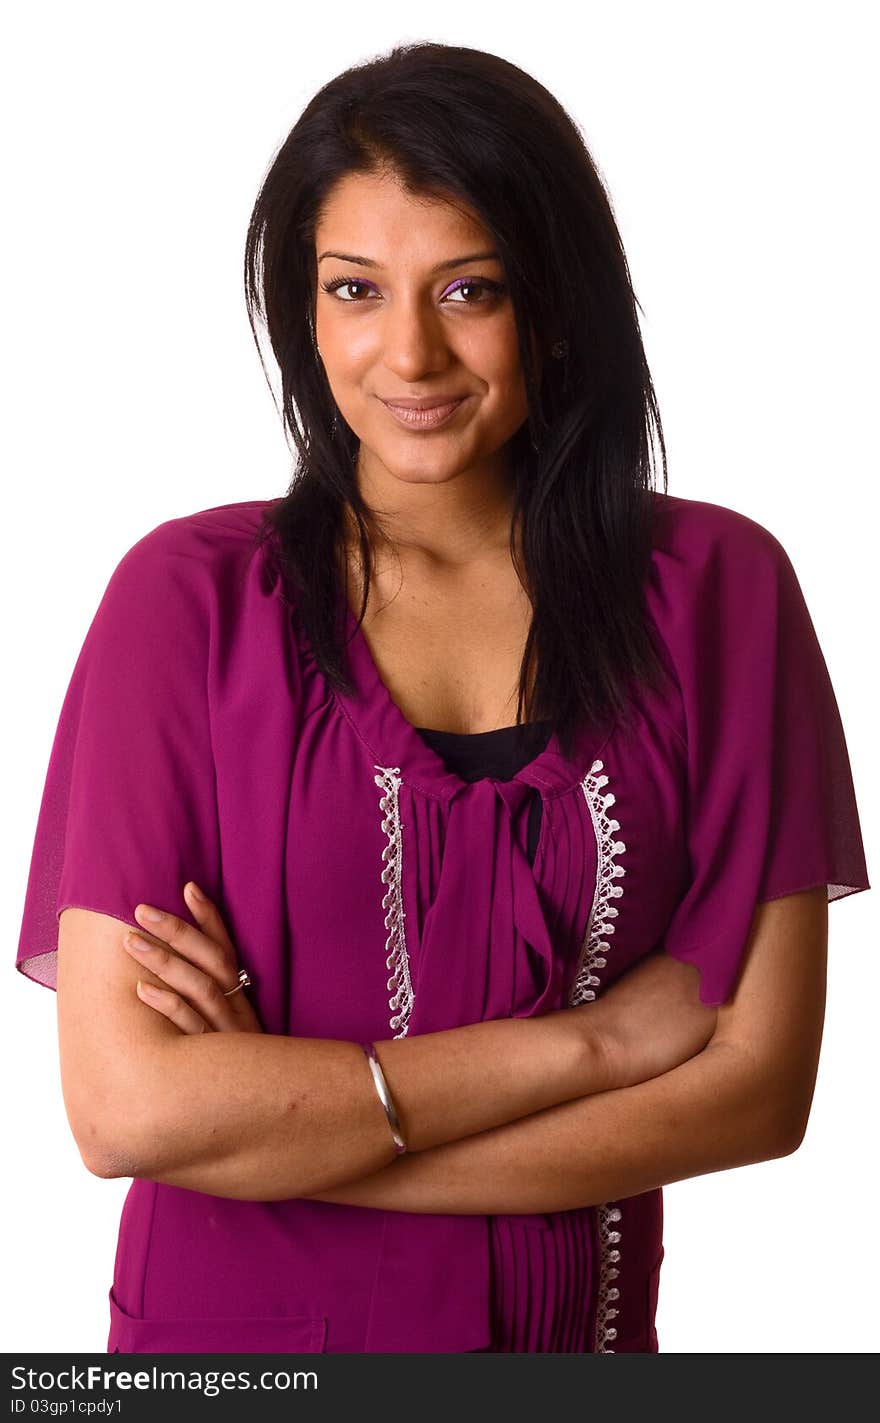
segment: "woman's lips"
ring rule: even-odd
[[[451,403],[425,410],[396,406],[383,401],[388,410],[398,423],[411,429],[422,430],[434,429],[448,421],[468,397],[463,397]]]

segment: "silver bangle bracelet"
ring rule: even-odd
[[[386,1115],[394,1141],[395,1153],[399,1155],[407,1151],[407,1147],[403,1138],[398,1117],[387,1083],[372,1042],[362,1042],[360,1045],[367,1057],[376,1089]]]

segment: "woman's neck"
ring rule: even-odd
[[[375,513],[377,525],[371,548],[378,563],[391,555],[398,566],[409,564],[415,569],[453,573],[490,565],[509,553],[514,493],[506,467],[495,462],[440,483],[410,482],[391,474],[375,461],[361,461],[357,473],[359,493],[367,507]],[[356,524],[350,508],[346,508],[346,544],[356,549],[358,545]]]

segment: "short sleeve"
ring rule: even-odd
[[[661,542],[654,561],[652,597],[681,690],[687,745],[683,792],[690,879],[661,940],[666,952],[699,968],[701,1001],[715,1005],[725,1002],[734,990],[756,904],[824,884],[830,901],[870,888],[846,740],[827,666],[794,568],[779,541],[761,525],[730,509],[697,501],[674,501],[673,530]]]
[[[193,921],[182,894],[185,883],[194,879],[212,898],[219,892],[220,852],[207,683],[213,601],[210,568],[202,547],[189,537],[185,518],[162,523],[130,548],[115,568],[81,648],[63,703],[50,755],[36,827],[16,961],[18,971],[53,990],[57,985],[58,918],[64,907],[77,906],[115,917],[137,929],[133,908],[143,900]]]

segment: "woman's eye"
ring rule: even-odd
[[[339,278],[329,282],[322,282],[322,289],[326,292],[332,294],[337,293],[340,289],[361,288],[368,290],[367,284],[355,279]],[[347,301],[350,303],[358,304],[357,299],[353,299],[349,297],[337,297],[338,300]]]
[[[444,293],[443,299],[451,304],[468,305],[488,305],[499,297],[504,292],[504,284],[486,279],[461,278]],[[320,283],[323,291],[348,304],[363,304],[363,298],[350,295],[351,291],[361,289],[368,297],[374,290],[371,285],[358,279],[343,277]],[[467,297],[457,301],[449,300],[464,292],[468,293]],[[470,294],[475,290],[483,295],[474,300]],[[344,291],[348,291],[349,295],[340,295]]]
[[[464,291],[478,290],[488,294],[478,301],[469,300],[452,304],[474,305],[487,304],[501,294],[504,288],[502,284],[484,279],[475,279],[465,278],[460,280],[446,293],[447,297],[454,296]]]

